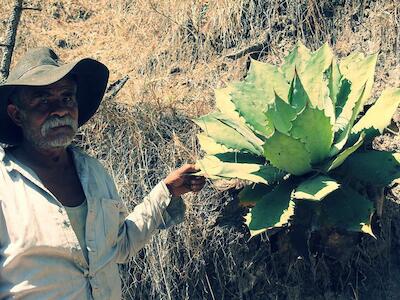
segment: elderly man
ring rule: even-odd
[[[192,165],[186,165],[171,173],[154,188],[141,204],[128,215],[118,195],[113,181],[98,161],[70,145],[78,127],[82,125],[95,113],[102,99],[108,81],[108,69],[100,62],[90,59],[83,59],[67,64],[62,64],[55,53],[47,48],[39,48],[27,52],[10,74],[9,78],[0,87],[0,141],[11,146],[0,150],[0,299],[121,299],[120,282],[117,263],[126,263],[149,239],[156,229],[178,223],[182,218],[184,211],[181,195],[190,191],[197,192],[204,186],[204,178],[191,175],[197,169]]]

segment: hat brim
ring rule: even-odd
[[[87,122],[94,114],[98,108],[104,95],[107,85],[109,74],[108,68],[103,64],[95,60],[89,58],[85,58],[61,66],[45,65],[40,66],[28,71],[20,78],[8,81],[0,86],[0,142],[11,145],[18,145],[22,140],[22,129],[16,125],[8,115],[7,110],[8,100],[15,88],[23,86],[46,86],[54,83],[72,73],[77,82],[78,120],[79,127]]]

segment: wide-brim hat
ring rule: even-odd
[[[22,129],[16,125],[8,115],[7,110],[10,95],[12,94],[16,87],[27,86],[46,86],[52,84],[69,75],[73,76],[77,83],[78,121],[79,127],[87,122],[97,110],[104,95],[108,80],[109,74],[108,68],[103,64],[98,61],[89,58],[79,59],[69,63],[64,64],[60,62],[58,57],[55,52],[48,48],[36,48],[27,52],[20,60],[10,74],[6,81],[0,84],[0,142],[5,144],[16,145],[22,141]]]

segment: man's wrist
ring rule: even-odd
[[[173,196],[172,187],[171,189],[171,184],[167,183],[165,179],[164,178],[161,182],[166,192],[171,199]]]

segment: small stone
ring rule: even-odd
[[[183,70],[179,67],[175,67],[170,70],[170,74],[175,74],[183,72],[181,71]]]
[[[60,48],[64,48],[63,49],[68,47],[68,43],[63,39],[58,40],[56,42],[56,46]]]

